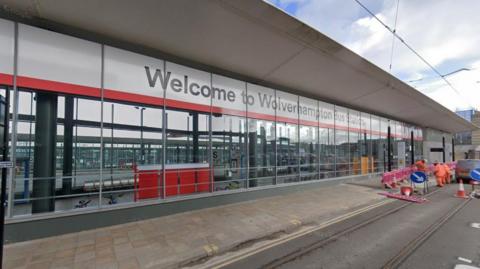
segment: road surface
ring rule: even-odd
[[[453,268],[457,264],[480,265],[480,229],[470,227],[471,223],[480,223],[480,200],[476,199],[467,200],[453,197],[458,185],[454,184],[437,190],[428,197],[429,201],[422,204],[418,204],[396,201],[320,230],[311,233],[246,257],[233,263],[221,265],[221,268],[401,268]],[[460,261],[459,257],[471,260],[471,264]]]

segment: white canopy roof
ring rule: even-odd
[[[179,0],[164,1],[148,0],[141,1],[95,0],[80,1],[70,0],[59,1],[53,0],[3,0],[3,15],[14,13],[19,17],[28,17],[27,22],[66,33],[77,30],[88,32],[90,36],[98,36],[135,45],[153,51],[160,51],[166,55],[173,55],[190,64],[214,72],[220,72],[253,82],[360,110],[423,126],[449,132],[472,130],[476,127],[441,105],[316,30],[268,4],[259,0],[217,0],[201,1]]]

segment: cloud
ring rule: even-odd
[[[480,42],[480,17],[477,13],[480,8],[480,1],[460,0],[456,1],[444,0],[425,0],[421,1],[399,1],[398,18],[396,30],[399,35],[441,73],[445,74],[463,67],[480,66],[480,51],[477,46]],[[392,36],[386,29],[359,6],[355,1],[313,0],[277,0],[278,4],[296,5],[294,16],[307,23],[388,72],[390,68],[390,61],[392,45]],[[476,83],[480,78],[476,72],[468,71],[448,78],[457,89],[461,92],[461,96],[451,97],[457,94],[442,80],[427,79],[419,83],[412,85],[445,106],[451,109],[473,105],[480,108],[480,84]],[[395,40],[392,62],[392,74],[407,82],[416,79],[434,77],[435,73],[403,44],[399,40]],[[397,1],[393,0],[374,1],[370,0],[364,0],[361,2],[388,25],[393,28]]]

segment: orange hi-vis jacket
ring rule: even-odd
[[[450,168],[447,164],[443,164],[444,170],[445,168],[446,176],[450,176],[451,173]]]
[[[415,163],[415,164],[417,168],[418,171],[422,171],[425,172],[427,170],[426,167],[425,163],[420,160]]]
[[[447,172],[443,164],[437,164],[435,167],[434,173],[436,177],[442,178],[446,176],[447,174]]]

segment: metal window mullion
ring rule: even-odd
[[[277,112],[278,104],[276,104],[276,106],[274,110],[274,142],[275,148],[274,146],[275,151],[275,155],[274,174],[274,185],[277,185],[278,169],[278,143],[277,126]],[[276,99],[277,91],[278,90],[274,90],[274,99],[276,103],[277,101],[277,97]]]
[[[351,171],[350,172],[351,158],[351,153],[350,136],[350,117],[349,119],[350,114],[350,110],[348,108],[347,110],[347,143],[348,147],[347,154],[348,154],[347,161],[347,176],[349,176]]]
[[[101,48],[101,75],[100,79],[101,101],[101,112],[100,133],[100,174],[99,195],[99,202],[98,207],[100,208],[102,207],[102,203],[103,181],[103,166],[104,158],[103,154],[104,150],[103,133],[104,117],[104,57],[105,55],[104,50],[104,46],[102,43]]]
[[[336,135],[337,130],[336,125],[336,107],[334,104],[333,109],[334,111],[333,116],[334,122],[333,126],[334,126],[333,132],[333,136],[334,152],[334,177],[337,177],[337,152]]]
[[[213,194],[214,190],[214,174],[213,157],[212,136],[212,114],[213,98],[213,94],[211,94],[210,97],[210,110],[208,123],[209,131],[209,161],[210,171],[209,175],[211,183],[211,191]],[[213,89],[213,75],[214,74],[210,73],[210,89]]]
[[[246,111],[245,116],[245,131],[246,135],[245,139],[246,155],[246,159],[245,157],[246,163],[246,178],[245,176],[246,184],[246,189],[250,188],[249,187],[249,183],[250,165],[249,146],[250,142],[249,129],[248,107],[248,84],[249,83],[245,82],[245,90],[246,98],[245,107]]]
[[[319,103],[317,100],[317,124],[316,128],[317,136],[317,163],[318,179],[321,179],[321,173],[320,164],[321,166],[320,159],[321,159],[320,154],[321,153],[320,148],[321,147],[320,140],[320,123],[321,115]]]
[[[16,162],[16,152],[17,134],[18,112],[19,96],[17,84],[18,68],[18,48],[19,36],[18,23],[14,21],[14,44],[13,79],[13,113],[11,139],[11,160],[14,165]],[[9,168],[8,197],[7,218],[11,218],[13,210],[14,202],[13,203],[14,195],[14,178],[15,174],[13,168]]]
[[[300,122],[300,108],[299,110],[300,104],[300,98],[301,97],[297,96],[297,151],[296,155],[298,166],[298,181],[301,181],[301,174],[300,155],[300,127],[301,129]]]
[[[168,120],[168,116],[166,112],[166,90],[167,89],[163,90],[163,102],[162,123],[162,148],[163,146],[162,153],[162,188],[163,196],[162,194],[163,199],[166,199],[166,152],[167,136]],[[166,74],[166,61],[163,61],[163,66],[164,78]],[[187,136],[188,138],[188,133]]]

